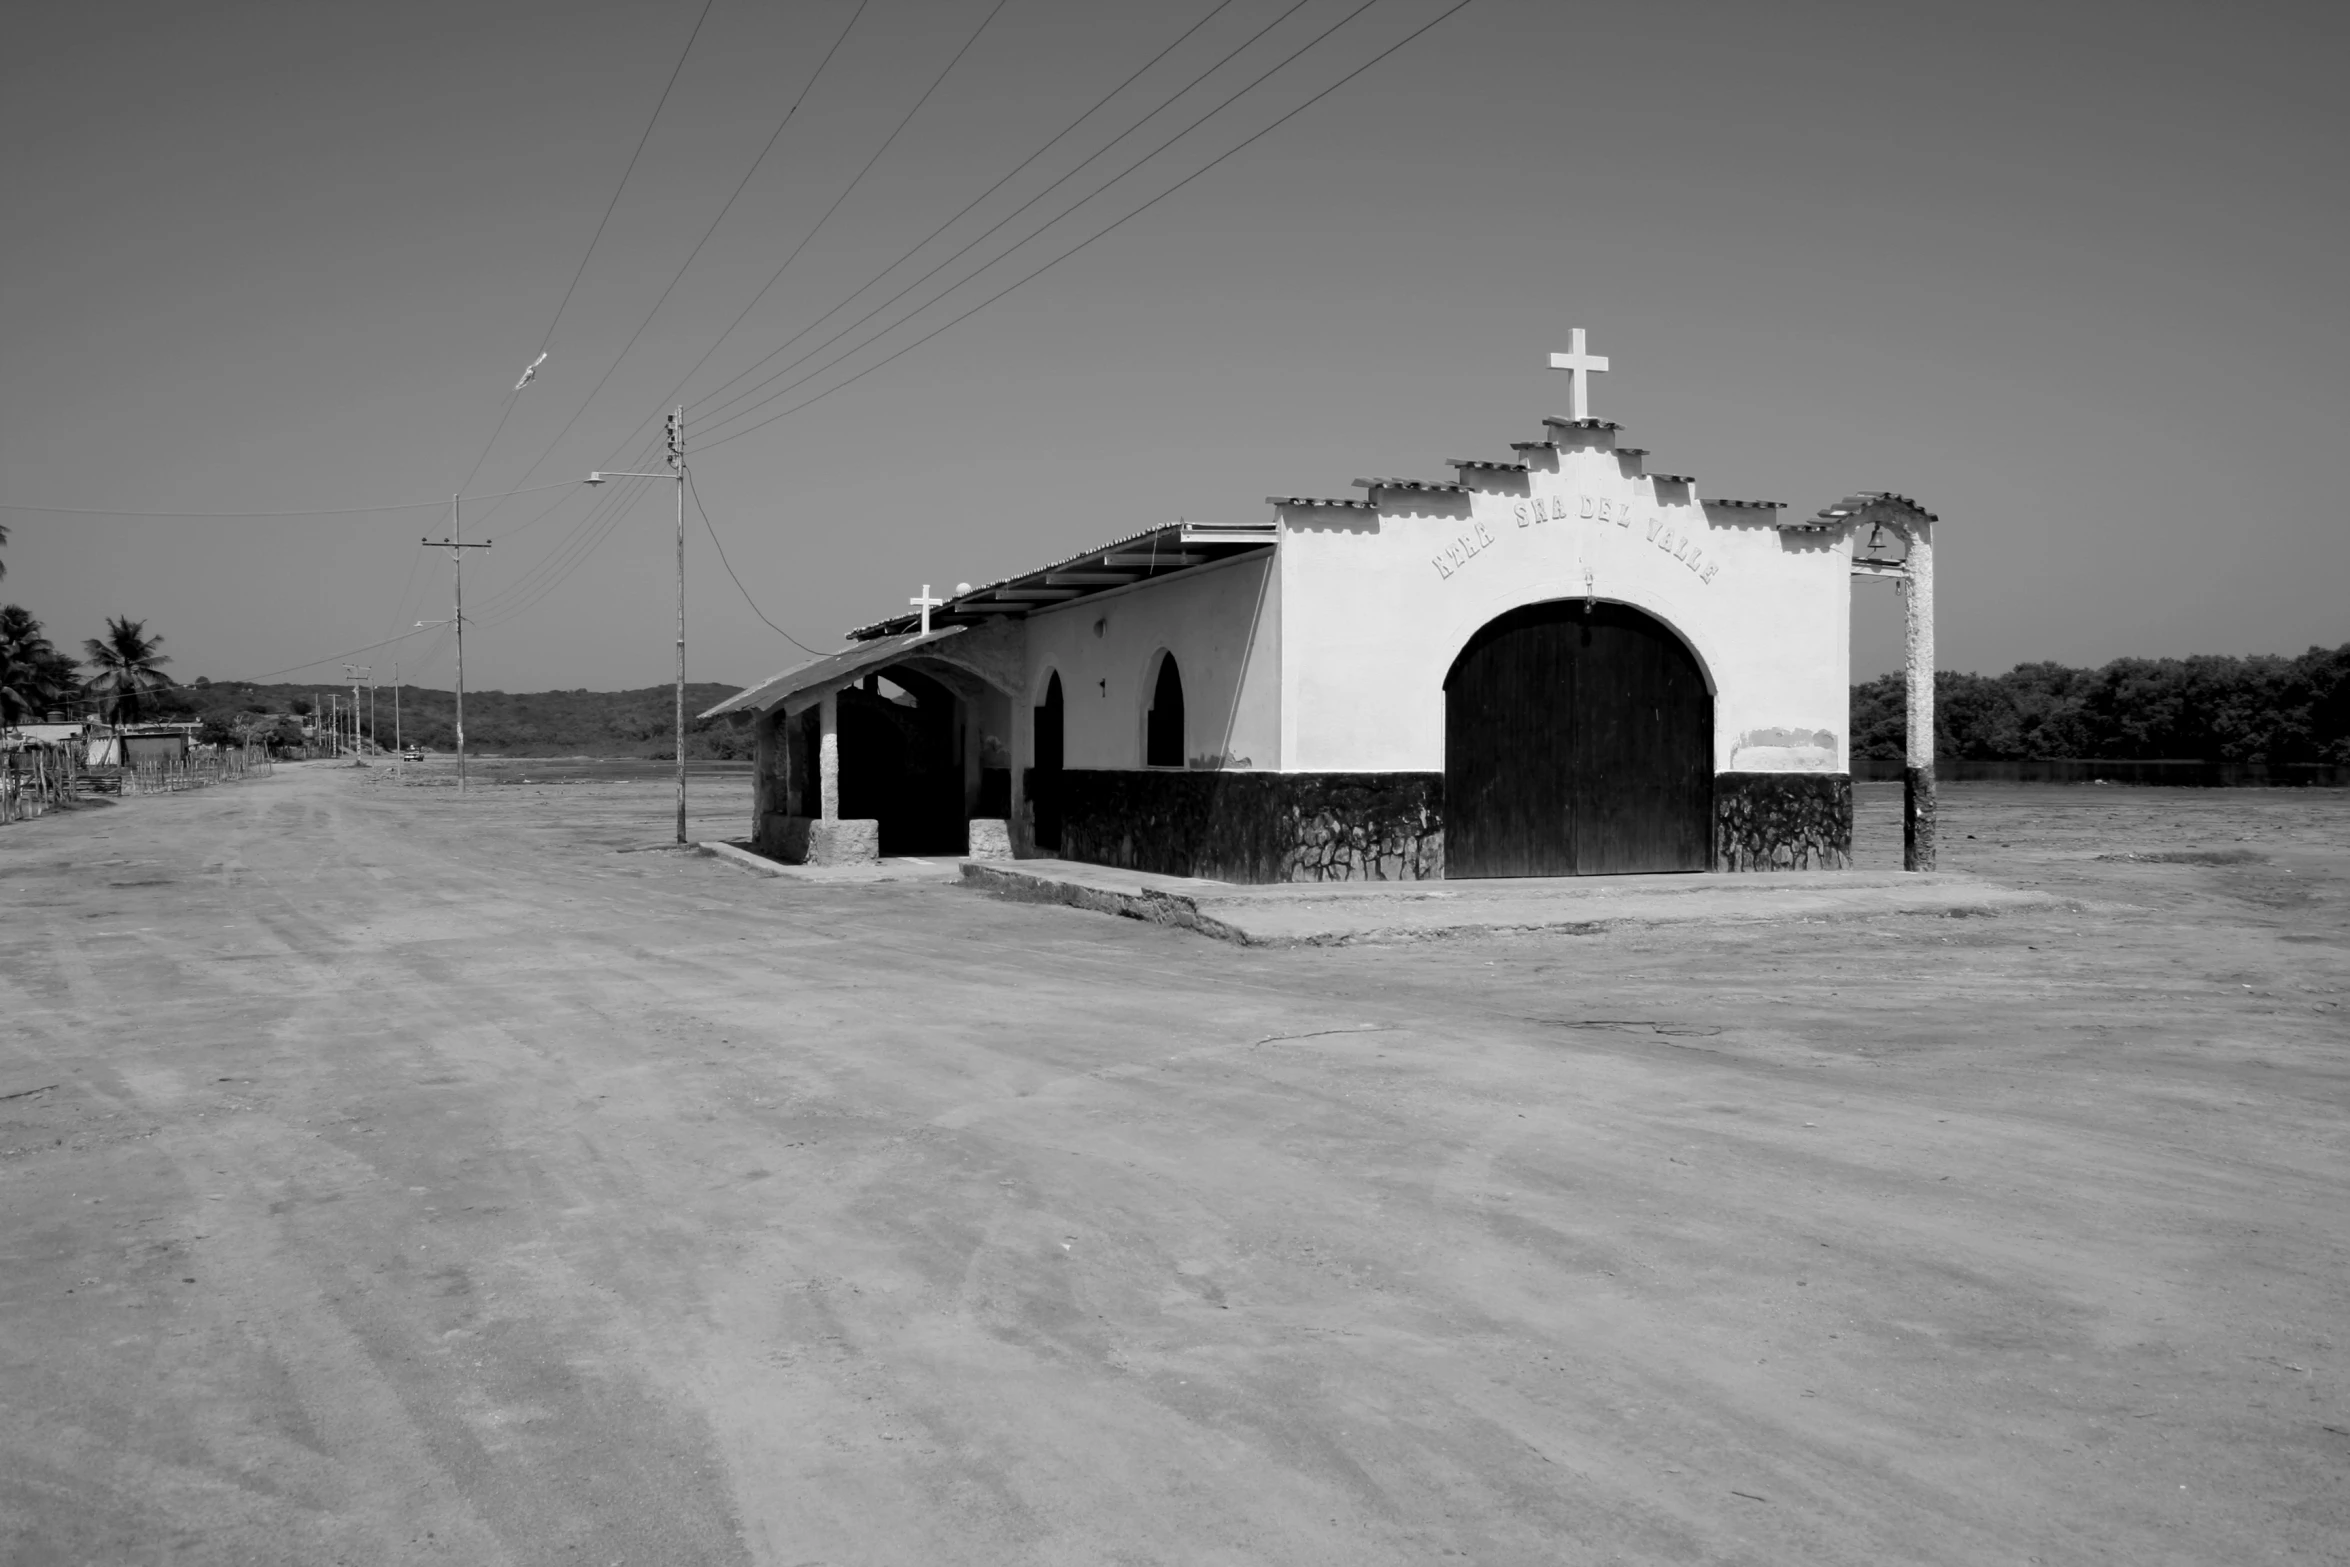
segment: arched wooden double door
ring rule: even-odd
[[[1446,678],[1446,875],[1473,878],[1707,870],[1711,860],[1713,701],[1695,657],[1671,628],[1629,606],[1570,600],[1523,606],[1485,625],[1467,644]]]

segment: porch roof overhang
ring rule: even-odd
[[[1277,546],[1280,530],[1278,521],[1224,523],[1180,522],[1154,528],[1036,569],[957,593],[932,610],[932,624],[973,624],[1004,616],[1016,617]],[[847,632],[848,639],[866,646],[904,634],[918,623],[913,615],[900,615]]]
[[[868,640],[846,650],[816,658],[786,670],[719,703],[700,716],[705,719],[803,708],[831,691],[837,691],[915,651],[963,633],[963,626],[949,626]]]

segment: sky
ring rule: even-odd
[[[100,4],[18,12],[1,66],[0,503],[179,513],[153,518],[10,510],[1,589],[72,647],[120,613],[164,634],[179,678],[336,680],[347,657],[413,683],[450,684],[450,587],[448,495],[464,488],[469,687],[603,689],[665,682],[673,661],[673,488],[578,485],[589,469],[642,467],[664,408],[683,402],[696,495],[687,545],[692,678],[747,683],[803,657],[781,631],[821,649],[929,586],[993,579],[1171,519],[1264,519],[1267,494],[1342,493],[1362,474],[1450,477],[1447,457],[1503,457],[1569,401],[1547,358],[1579,326],[1611,361],[1593,408],[1707,495],[1784,500],[1802,514],[1856,489],[1895,489],[1936,512],[1941,665],[1994,672],[2023,661],[2292,651],[2350,640],[2350,523],[2334,464],[2350,426],[2343,257],[2350,249],[2350,9],[2338,6],[1727,4],[1475,0],[1068,259],[859,379],[851,378],[1191,175],[1444,13],[1454,0],[905,0]],[[910,323],[860,344],[1308,44],[1293,61]],[[1887,585],[1856,584],[1855,678],[1899,665],[1898,607]],[[1004,229],[825,349],[820,344],[1164,104],[1168,106]],[[1172,52],[876,287],[866,284],[1172,43]]]

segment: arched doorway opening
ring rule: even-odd
[[[1062,845],[1061,777],[1065,762],[1065,704],[1062,684],[1057,671],[1049,676],[1043,703],[1034,709],[1034,763],[1025,788],[1033,807],[1034,835],[1037,846],[1058,851]]]
[[[1145,766],[1182,768],[1185,764],[1185,716],[1183,687],[1176,660],[1170,652],[1160,656],[1145,725]]]
[[[1657,619],[1626,605],[1568,600],[1524,606],[1492,620],[1473,635],[1447,674],[1445,848],[1448,877],[1493,877],[1699,871],[1711,868],[1713,700],[1696,657],[1678,635]]]
[[[965,842],[961,765],[956,749],[958,706],[954,694],[938,680],[900,665],[839,693],[840,808],[843,818],[875,818],[879,823],[879,850],[887,855],[959,853]]]

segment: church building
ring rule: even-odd
[[[836,862],[887,854],[1038,856],[1241,882],[1837,868],[1850,860],[1849,633],[1854,530],[1872,522],[1919,528],[1931,518],[1902,497],[1865,493],[1796,519],[1779,502],[1705,497],[1692,476],[1654,472],[1616,424],[1589,415],[1590,375],[1607,368],[1577,333],[1553,365],[1571,373],[1572,410],[1502,456],[1448,458],[1444,477],[1360,477],[1351,496],[1275,495],[1267,521],[1167,523],[997,581],[911,601],[915,610],[850,632],[845,650],[792,668],[712,709],[754,730],[758,760],[752,841],[788,861]]]

